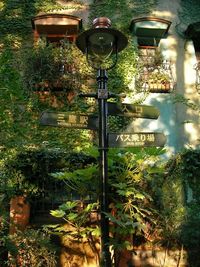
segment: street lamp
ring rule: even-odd
[[[108,147],[107,119],[108,113],[107,101],[111,96],[107,89],[107,81],[108,79],[106,71],[112,68],[116,65],[118,52],[122,51],[127,46],[127,39],[120,31],[110,28],[111,22],[108,18],[104,17],[94,19],[93,24],[93,28],[82,33],[77,37],[76,44],[79,49],[85,54],[89,65],[98,71],[97,78],[98,86],[98,90],[97,94],[87,94],[84,96],[92,96],[98,98],[99,118],[99,155],[100,185],[100,202],[101,224],[101,263],[103,267],[111,267],[111,258],[109,248],[109,221],[105,214],[108,212],[108,161],[107,157]]]

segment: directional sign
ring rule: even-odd
[[[152,106],[144,105],[137,105],[121,103],[121,104],[116,103],[108,102],[108,114],[111,115],[122,115],[127,117],[142,118],[157,119],[159,115],[159,110],[156,108]]]
[[[138,132],[133,133],[112,133],[108,135],[108,141],[109,147],[162,147],[164,146],[166,142],[166,138],[164,134],[160,133],[144,132]]]
[[[98,117],[94,115],[83,114],[79,114],[64,112],[58,112],[60,113],[52,112],[43,112],[40,119],[40,123],[41,125],[50,126],[54,126],[70,128],[89,129],[91,129],[96,130],[98,127]]]

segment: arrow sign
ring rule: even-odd
[[[162,147],[164,146],[166,142],[166,138],[164,134],[160,133],[142,132],[138,132],[133,133],[114,133],[108,134],[108,141],[109,147]]]
[[[108,114],[111,115],[122,115],[127,117],[142,118],[157,119],[159,115],[159,110],[156,108],[152,106],[144,105],[140,105],[126,104],[124,103],[120,104],[116,103],[108,102]]]
[[[83,114],[79,114],[64,112],[58,112],[60,113],[52,112],[43,112],[40,119],[40,124],[46,126],[53,126],[69,128],[87,129],[91,129],[95,130],[98,129],[98,117],[94,115]]]

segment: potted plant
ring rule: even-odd
[[[14,234],[18,230],[24,230],[29,223],[30,213],[30,203],[29,201],[32,196],[39,194],[40,189],[35,182],[28,178],[23,171],[26,167],[26,163],[24,159],[20,158],[19,153],[11,155],[4,155],[4,159],[1,161],[0,172],[1,170],[0,183],[1,183],[0,194],[4,194],[4,202],[9,203],[10,226],[9,230],[10,234]]]
[[[36,46],[32,48],[28,48],[26,52],[23,56],[22,69],[22,74],[24,86],[27,91],[36,92],[39,97],[43,101],[50,97],[54,99],[60,95],[64,95],[71,100],[71,98],[75,93],[81,89],[84,77],[84,75],[80,68],[82,65],[80,61],[81,56],[75,46],[75,45],[66,41],[63,41],[56,46],[53,44],[48,44],[44,41],[40,40]]]
[[[136,86],[139,88],[144,88],[142,89],[147,90],[150,92],[157,92],[155,93],[161,92],[165,93],[168,92],[173,89],[174,85],[173,78],[171,71],[170,64],[168,61],[165,61],[161,52],[159,49],[147,51],[149,50],[147,49],[140,55],[139,65],[138,65],[140,70],[138,76],[136,80]]]
[[[162,70],[156,69],[149,74],[148,79],[148,83],[149,89],[152,93],[152,91],[159,92],[159,91],[164,92],[168,92],[170,90],[171,86],[171,79],[170,75],[166,72]]]
[[[32,195],[36,194],[39,190],[36,185],[35,185],[29,181],[27,179],[20,171],[16,170],[10,170],[12,171],[7,171],[5,176],[6,180],[6,190],[7,198],[9,202],[10,206],[10,227],[9,232],[10,234],[14,234],[17,230],[25,230],[29,223],[30,215],[30,204],[29,199]]]

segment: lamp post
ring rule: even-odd
[[[101,225],[101,265],[104,267],[111,267],[111,257],[109,249],[109,221],[105,214],[108,212],[108,160],[107,156],[108,148],[108,135],[107,120],[108,112],[107,101],[111,95],[108,91],[107,86],[107,70],[113,68],[117,62],[117,54],[125,48],[127,44],[127,39],[120,31],[110,28],[111,22],[108,18],[104,17],[94,19],[93,24],[93,28],[86,31],[80,34],[77,39],[76,42],[77,47],[85,54],[88,62],[93,68],[97,70],[97,77],[98,89],[97,94],[90,94],[98,99],[99,121],[99,160],[100,182],[100,203]],[[112,54],[112,61],[110,59]]]

